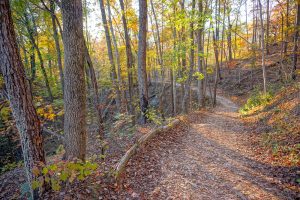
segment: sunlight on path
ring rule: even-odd
[[[151,185],[155,186],[146,195],[147,199],[225,199],[260,199],[264,200],[289,199],[284,193],[284,189],[280,187],[279,181],[272,177],[268,173],[269,165],[253,160],[250,156],[245,153],[246,149],[245,144],[246,129],[240,120],[237,112],[238,108],[234,103],[224,97],[217,96],[218,106],[212,111],[201,111],[189,114],[189,122],[187,133],[182,134],[182,136],[171,141],[162,148],[157,148],[155,155],[159,155],[160,179]],[[146,178],[143,183],[154,181]],[[141,190],[147,190],[145,187],[139,186]]]

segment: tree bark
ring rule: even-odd
[[[110,30],[114,47],[116,61],[117,67],[117,75],[118,85],[120,86],[123,85],[123,81],[121,75],[121,70],[120,57],[117,42],[113,26],[112,21],[111,7],[110,6],[109,0],[107,0],[108,14],[108,19],[110,26]],[[123,90],[119,87],[119,91],[120,90],[123,91],[119,93],[121,93],[121,106],[125,105],[126,98],[125,95],[125,91]]]
[[[228,49],[229,61],[232,61],[233,56],[232,55],[232,44],[231,33],[232,25],[230,20],[230,16],[228,13],[227,17],[228,15],[227,19],[228,17],[228,32],[227,37]],[[229,9],[228,7],[227,9]]]
[[[78,158],[84,161],[86,153],[86,90],[85,83],[84,60],[84,55],[85,49],[84,45],[83,28],[82,5],[82,0],[62,0],[62,7],[63,27],[64,25],[63,33],[64,51],[65,49],[64,61],[65,65],[64,72],[64,109],[65,113],[64,118],[64,129],[65,139],[66,155],[67,159]]]
[[[38,58],[40,61],[40,65],[41,69],[44,79],[46,87],[50,100],[51,101],[53,101],[53,97],[49,82],[48,76],[44,65],[44,61],[41,52],[37,43],[37,41],[35,41],[34,36],[35,34],[36,36],[37,32],[36,29],[38,28],[34,26],[36,26],[34,20],[33,21],[33,27],[31,27],[30,20],[25,10],[24,15],[25,21],[25,25],[27,29],[29,36],[30,41],[37,53],[38,57]]]
[[[189,108],[188,107],[188,100],[190,89],[191,82],[192,80],[194,64],[194,27],[194,22],[193,22],[195,7],[195,0],[192,0],[192,11],[190,27],[190,38],[191,42],[190,53],[190,68],[188,73],[188,77],[186,82],[184,95],[182,103],[182,109],[183,113],[188,113]]]
[[[112,49],[111,41],[108,24],[106,16],[106,14],[103,0],[99,0],[101,13],[103,25],[104,26],[106,41],[107,45],[107,49],[111,67],[111,73],[113,85],[116,93],[116,101],[117,109],[119,109],[121,105],[120,100],[120,94],[119,85],[116,83],[117,77],[114,59]]]
[[[16,121],[16,125],[20,136],[23,153],[25,169],[30,189],[31,187],[31,194],[33,198],[37,198],[37,191],[33,192],[31,186],[32,180],[35,178],[32,172],[34,166],[38,164],[46,164],[45,155],[43,147],[43,143],[41,123],[38,118],[38,116],[34,107],[30,88],[25,76],[25,70],[18,50],[11,12],[9,2],[8,0],[4,0],[0,2],[0,63],[1,71],[3,75],[6,89],[13,115]]]
[[[62,86],[62,91],[64,91],[64,78],[62,62],[61,50],[60,46],[58,33],[56,24],[55,15],[55,5],[53,0],[50,0],[50,4],[51,16],[52,24],[53,36],[55,43],[56,52],[57,56],[57,61],[59,70],[61,86]]]
[[[130,41],[130,38],[127,26],[127,21],[125,15],[125,11],[124,4],[123,0],[119,0],[121,9],[122,11],[122,20],[124,31],[125,40],[126,48],[127,63],[128,83],[128,93],[129,98],[128,105],[129,109],[128,109],[130,114],[134,116],[135,110],[132,103],[133,91],[133,77],[132,73],[133,67],[133,58]]]
[[[294,39],[293,57],[293,64],[292,79],[296,80],[297,72],[297,68],[298,52],[298,44],[299,34],[300,18],[300,1],[298,1],[300,0],[296,1],[297,7],[296,24],[295,30],[296,28]]]
[[[99,94],[98,85],[94,68],[89,52],[87,47],[86,42],[84,46],[85,53],[85,57],[88,67],[89,71],[89,75],[91,79],[91,83],[93,90],[93,102],[95,109],[97,113],[97,118],[98,132],[100,137],[100,141],[104,139],[104,124],[102,116],[102,112],[100,103]]]
[[[284,54],[285,54],[287,53],[288,41],[289,23],[289,0],[287,0],[286,15],[286,26],[285,37],[284,50]]]
[[[269,49],[269,37],[270,21],[270,0],[267,0],[267,12],[266,10],[267,16],[267,20],[266,35],[266,54],[268,55],[270,54]]]
[[[266,86],[266,77],[265,60],[265,50],[264,33],[263,16],[261,0],[258,0],[259,6],[260,17],[261,31],[261,45],[262,61],[263,78],[263,89],[265,95],[267,91]]]
[[[217,43],[216,37],[214,33],[213,34],[213,45],[215,57],[215,63],[216,61],[215,66],[216,64],[215,71],[214,83],[213,94],[213,105],[215,108],[217,101],[216,103],[217,93],[216,95],[217,91],[217,87],[219,78],[218,76],[219,76],[218,70],[219,72],[219,53]]]
[[[203,35],[204,21],[203,17],[205,17],[201,14],[203,14],[203,2],[204,1],[200,0],[198,2],[198,10],[201,15],[200,17],[199,24],[199,28],[197,32],[197,49],[198,53],[197,60],[197,64],[198,72],[202,73],[203,75],[204,71],[203,62],[204,57],[203,44]],[[203,77],[205,78],[197,81],[198,85],[198,103],[201,108],[201,106],[204,107],[205,105],[205,94],[204,83],[204,79],[207,79],[207,77]]]
[[[141,113],[141,123],[144,124],[146,123],[147,119],[146,113],[148,108],[148,87],[147,80],[146,65],[146,61],[147,39],[147,1],[143,0],[139,0],[139,24],[138,45],[138,79],[139,97]]]

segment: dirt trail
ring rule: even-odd
[[[127,171],[125,180],[125,189],[127,198],[132,199],[215,199],[219,200],[224,199],[261,199],[265,200],[278,199],[296,199],[296,194],[283,187],[279,179],[270,174],[272,166],[256,161],[251,155],[247,141],[247,129],[239,119],[237,111],[238,107],[232,102],[223,96],[217,96],[218,105],[215,109],[208,111],[200,111],[189,115],[187,125],[176,127],[171,131],[161,135],[152,141],[137,155],[130,161]]]

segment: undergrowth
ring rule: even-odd
[[[257,108],[259,107],[263,107],[267,105],[271,100],[273,96],[273,94],[272,92],[268,92],[265,94],[262,92],[257,88],[255,88],[252,94],[248,100],[247,100],[246,104],[241,107],[239,111],[241,115],[247,115],[249,114]]]
[[[300,130],[299,126],[300,122],[300,83],[291,83],[283,87],[278,84],[274,86],[270,93],[264,95],[256,89],[254,91],[245,105],[241,107],[239,111],[246,121],[252,122],[254,126],[258,128],[259,132],[259,142],[261,146],[267,149],[270,154],[270,158],[273,163],[289,166],[300,166]],[[259,127],[266,128],[266,131],[261,131]]]

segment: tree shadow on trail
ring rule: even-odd
[[[206,199],[256,199],[262,197],[258,199],[297,199],[297,192],[285,186],[288,184],[298,187],[295,182],[295,175],[299,167],[292,167],[274,166],[257,161],[244,155],[237,149],[233,149],[226,146],[217,141],[202,134],[196,129],[186,126],[179,126],[165,133],[161,134],[156,138],[150,141],[141,152],[132,159],[129,163],[124,185],[128,185],[127,192],[128,199],[147,199],[188,198],[193,199],[197,198]],[[204,123],[202,118],[198,123]],[[220,131],[223,129],[219,127]]]

